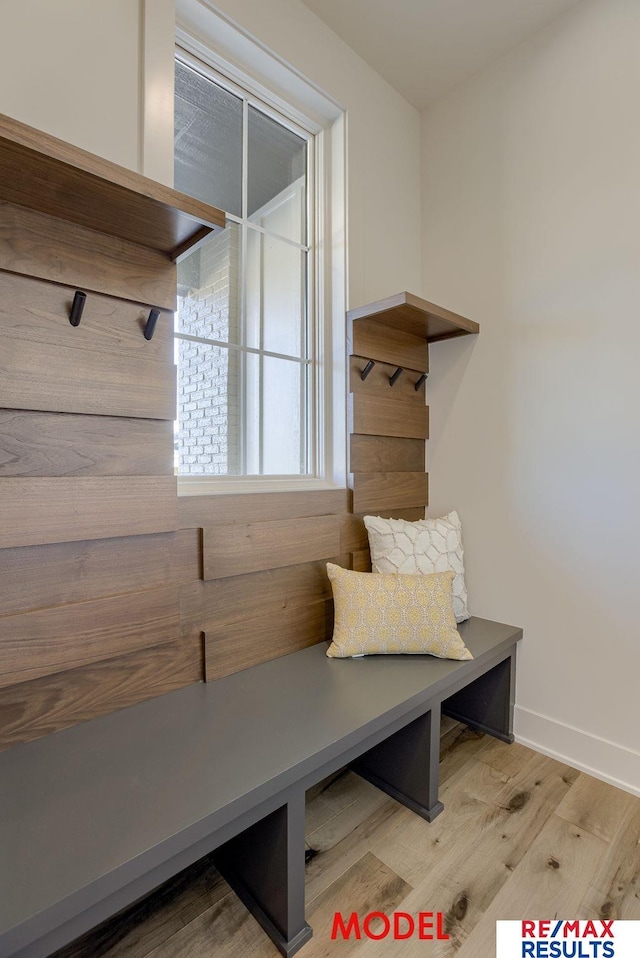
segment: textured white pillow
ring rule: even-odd
[[[365,516],[364,521],[368,534],[373,571],[378,573],[429,574],[450,570],[455,573],[453,585],[455,621],[460,622],[470,617],[467,607],[467,592],[464,579],[462,525],[457,512],[453,511],[443,517],[412,522],[401,519],[384,519],[380,517]]]

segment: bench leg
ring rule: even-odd
[[[438,798],[438,782],[440,719],[440,709],[435,707],[359,757],[351,766],[358,774],[425,819],[430,822],[444,809]]]
[[[442,702],[443,713],[471,727],[509,743],[514,742],[513,727],[513,716],[515,693],[515,648],[508,657],[455,694]]]
[[[295,795],[284,805],[216,850],[214,860],[222,875],[267,933],[281,953],[288,958],[296,953],[312,936],[312,931],[304,918],[305,845],[304,840],[304,792]]]

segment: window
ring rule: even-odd
[[[314,134],[207,68],[179,58],[176,63],[175,140],[175,187],[228,212],[229,227],[187,255],[178,263],[178,305],[175,330],[178,373],[177,472],[182,477],[318,476],[322,471],[318,444],[321,401],[315,314],[314,171],[316,147]]]

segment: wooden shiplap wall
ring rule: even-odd
[[[351,557],[342,547],[342,535],[348,519],[348,495],[346,490],[179,498],[179,520],[186,533],[202,536],[202,564],[199,577],[181,587],[181,617],[183,634],[192,641],[198,633],[204,636],[205,675],[208,681],[329,638],[332,630],[331,590],[325,567],[328,559],[349,568]]]
[[[428,343],[424,337],[391,328],[370,318],[348,318],[349,377],[348,418],[349,448],[349,480],[353,516],[342,540],[351,554],[352,568],[357,571],[371,571],[368,537],[361,517],[366,514],[415,520],[424,518],[428,497],[428,476],[425,470],[425,442],[429,433],[429,410],[425,403],[425,385],[421,378],[429,369]],[[399,366],[402,371],[391,385],[391,379]],[[375,363],[361,379],[371,360]]]
[[[173,475],[173,421],[175,413],[175,369],[173,364],[172,311],[175,297],[175,267],[166,255],[30,210],[2,202],[0,215],[0,521],[0,747],[6,747],[201,679],[202,645],[182,640],[180,624],[179,564],[191,569],[178,545],[176,480]],[[88,293],[80,326],[71,327],[68,313],[77,287]],[[143,328],[151,306],[162,310],[152,341],[144,340]]]
[[[348,491],[178,498],[173,470],[173,422],[175,411],[172,316],[175,294],[175,266],[163,255],[50,216],[0,203],[0,331],[4,344],[0,361],[0,748],[16,744],[207,678],[211,679],[328,638],[332,627],[331,595],[325,560],[351,565]],[[88,293],[80,326],[71,327],[68,313],[77,287]],[[142,331],[151,306],[162,310],[152,341],[145,341]]]
[[[151,303],[156,307],[171,310],[175,307],[176,293],[175,265],[161,252],[23,207],[0,201],[0,269],[69,285],[78,288],[102,293],[136,303],[138,307]]]
[[[0,749],[203,680],[211,680],[331,637],[333,612],[326,560],[361,571],[371,569],[363,513],[412,519],[423,518],[428,492],[423,449],[429,426],[423,386],[414,390],[416,380],[429,366],[425,340],[362,320],[350,326],[350,490],[178,497],[173,472],[173,428],[175,389],[171,311],[175,301],[175,267],[164,254],[7,203],[0,203],[0,558]],[[76,287],[88,292],[81,325],[72,328],[67,317]],[[142,330],[151,306],[162,310],[153,340],[146,342]],[[388,381],[397,364],[406,370],[392,389]],[[359,372],[370,358],[377,364],[363,383]]]

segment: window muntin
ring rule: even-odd
[[[186,256],[178,265],[178,308],[176,316],[176,360],[179,364],[176,457],[178,475],[189,477],[226,476],[308,476],[316,474],[312,423],[316,408],[312,295],[313,279],[313,250],[308,241],[313,221],[309,213],[309,198],[312,194],[313,137],[236,87],[231,94],[217,77],[206,76],[177,59],[176,70],[176,187],[224,208],[226,204],[230,222],[226,230]],[[231,209],[237,202],[237,182],[225,173],[213,184],[222,165],[240,153],[240,214]],[[231,144],[218,144],[216,130],[217,111],[222,111],[221,140],[230,132]],[[242,105],[242,133],[239,150],[237,143],[237,105],[228,96]]]

